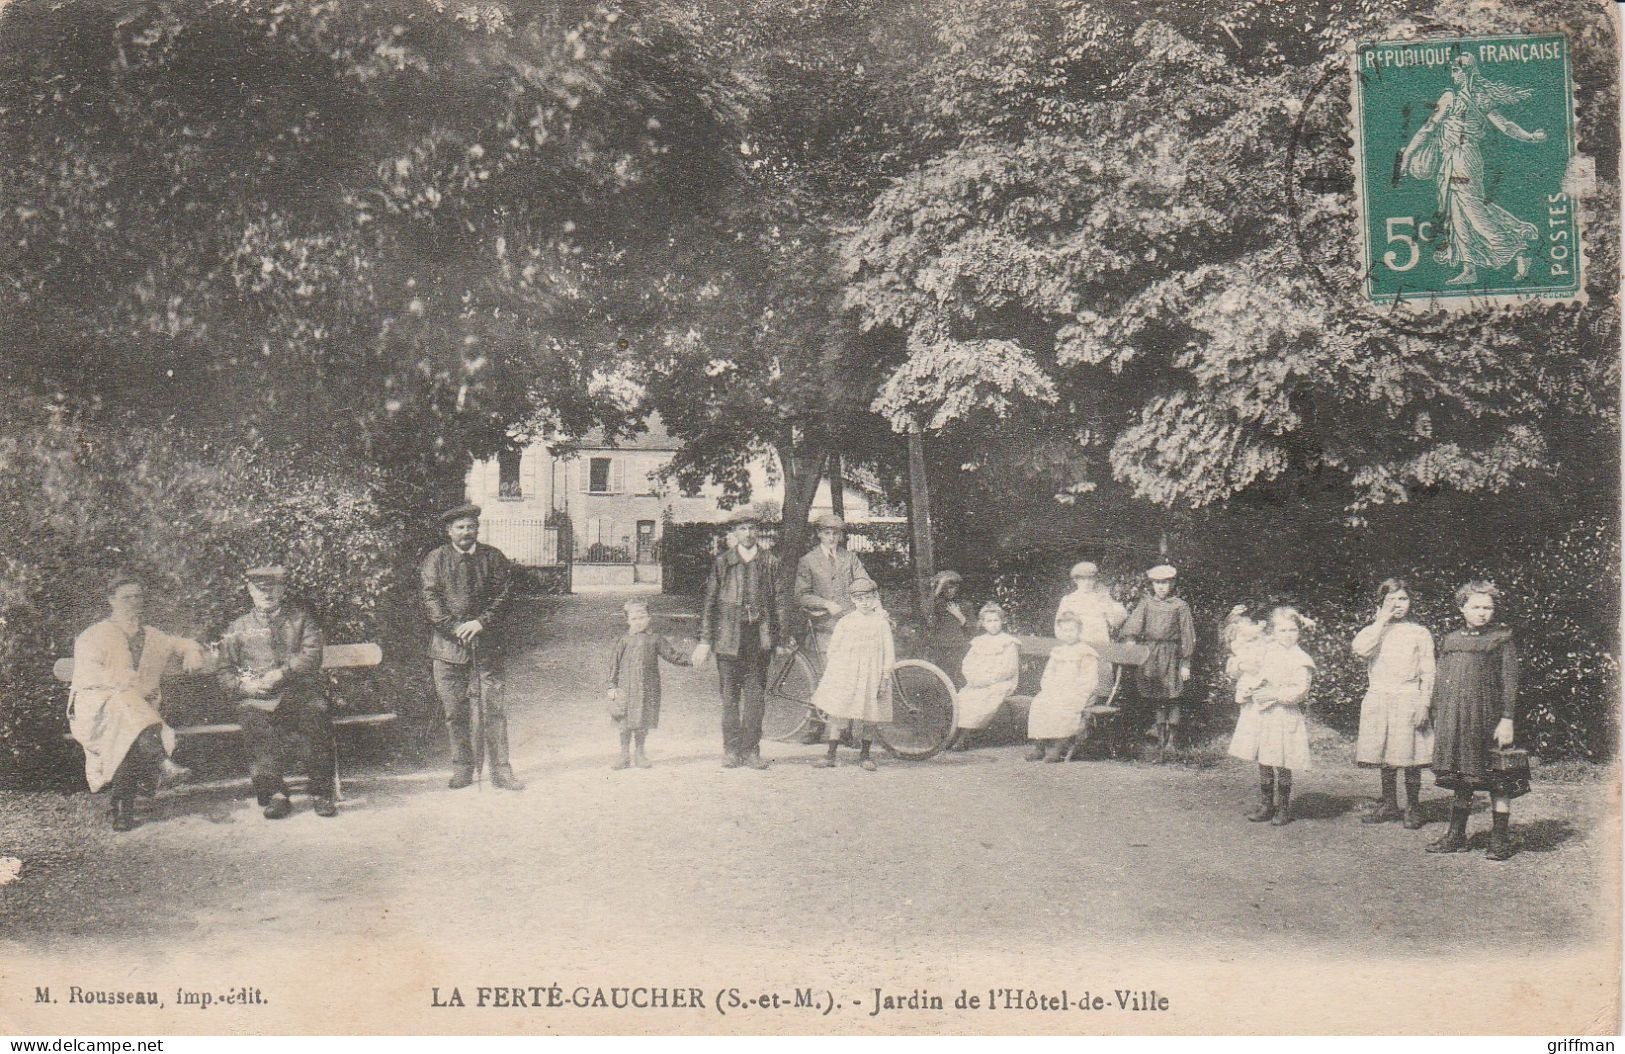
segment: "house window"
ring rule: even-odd
[[[516,450],[506,450],[499,451],[498,460],[499,478],[498,497],[508,499],[518,499],[523,497],[520,472],[521,452]]]
[[[589,492],[602,494],[609,493],[611,488],[610,480],[611,476],[611,458],[590,458],[590,475]]]

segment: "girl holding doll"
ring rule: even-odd
[[[1246,819],[1281,826],[1289,823],[1293,772],[1310,769],[1310,749],[1303,705],[1310,688],[1315,662],[1298,645],[1302,630],[1311,623],[1294,608],[1282,605],[1271,612],[1267,636],[1251,660],[1255,663],[1247,677],[1244,702],[1229,749],[1230,755],[1259,763],[1260,804]]]

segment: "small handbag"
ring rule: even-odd
[[[1490,752],[1488,780],[1492,794],[1507,798],[1518,798],[1530,792],[1530,767],[1528,751],[1520,748],[1492,748]]]

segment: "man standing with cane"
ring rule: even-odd
[[[469,504],[446,510],[440,518],[449,541],[428,554],[421,567],[422,598],[432,630],[430,648],[435,684],[445,718],[452,756],[451,790],[472,784],[477,763],[489,758],[492,787],[519,792],[525,785],[514,775],[509,758],[503,673],[503,629],[512,587],[511,565],[498,549],[478,542],[480,506]],[[477,699],[478,721],[473,720],[471,696]]]

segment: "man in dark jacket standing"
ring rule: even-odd
[[[738,510],[731,519],[736,529],[736,543],[717,557],[707,583],[701,617],[700,640],[692,658],[696,666],[716,654],[723,707],[722,724],[725,753],[722,767],[735,768],[743,764],[759,770],[769,766],[760,754],[768,663],[775,647],[789,651],[788,618],[782,608],[785,582],[778,555],[757,545],[758,517],[747,508]]]
[[[450,541],[429,553],[420,568],[423,605],[432,628],[430,646],[436,690],[441,702],[451,745],[453,770],[448,786],[454,790],[472,784],[475,759],[471,728],[471,694],[477,693],[481,708],[484,747],[489,760],[492,786],[505,790],[522,791],[525,785],[515,777],[510,764],[505,707],[503,671],[503,632],[512,585],[511,564],[498,549],[478,542],[480,506],[468,504],[445,511],[440,518]]]

